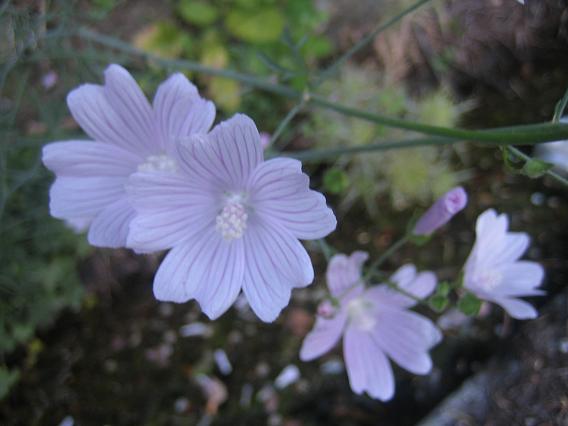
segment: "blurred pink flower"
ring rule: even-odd
[[[518,319],[529,319],[537,317],[537,312],[529,303],[522,301],[518,297],[542,295],[546,292],[537,289],[543,280],[544,272],[542,266],[535,262],[518,260],[528,248],[529,238],[526,233],[507,232],[508,224],[508,217],[504,214],[498,215],[494,210],[490,209],[478,216],[476,227],[476,240],[473,248],[465,265],[464,278],[464,287],[475,294],[478,298],[498,304],[509,313],[511,317]]]
[[[441,333],[429,319],[407,309],[415,305],[415,300],[396,291],[383,284],[365,289],[361,279],[361,270],[363,262],[368,258],[365,252],[355,252],[349,257],[341,254],[333,257],[330,262],[327,273],[327,281],[330,291],[339,301],[339,307],[334,317],[328,318],[318,316],[313,330],[305,338],[300,353],[300,358],[304,361],[315,359],[330,350],[343,335],[343,352],[351,388],[359,394],[365,391],[372,397],[385,401],[391,399],[394,394],[394,376],[388,357],[405,369],[416,374],[426,374],[431,370],[432,364],[428,351],[441,340]],[[431,294],[436,285],[436,276],[430,272],[417,273],[414,265],[404,265],[389,279],[400,288],[418,298],[423,298]]]
[[[52,216],[63,219],[76,229],[89,229],[88,238],[90,243],[96,246],[111,247],[125,247],[129,224],[134,216],[134,211],[127,200],[124,186],[129,176],[138,170],[150,172],[174,172],[176,168],[175,147],[178,140],[194,133],[202,133],[209,130],[215,118],[215,107],[212,103],[201,98],[196,89],[182,74],[175,74],[159,86],[152,106],[148,101],[131,75],[121,66],[111,65],[105,70],[105,85],[84,84],[69,93],[67,102],[72,115],[83,129],[93,140],[88,141],[78,140],[50,143],[43,148],[43,161],[46,167],[57,175],[50,191],[50,212]]]
[[[137,213],[129,228],[128,245],[141,253],[172,248],[159,268],[154,281],[154,293],[157,299],[181,303],[193,298],[199,302],[203,311],[213,320],[224,313],[235,300],[242,288],[253,311],[265,322],[273,321],[288,303],[292,287],[306,287],[313,281],[314,273],[310,258],[298,239],[315,239],[324,237],[336,228],[336,220],[323,195],[309,189],[309,177],[302,172],[300,161],[280,157],[264,162],[258,129],[249,117],[239,114],[216,126],[209,134],[196,135],[178,146],[179,174],[173,175],[139,172],[132,175],[127,186],[129,197]]]
[[[462,187],[456,187],[447,192],[434,203],[420,218],[417,222],[413,232],[416,235],[429,235],[450,221],[452,217],[464,208],[467,203],[467,195],[465,191]]]
[[[271,136],[269,133],[265,132],[260,132],[260,139],[261,145],[263,150],[266,150],[270,144]]]

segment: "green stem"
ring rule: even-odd
[[[387,260],[410,240],[410,235],[406,234],[392,245],[378,258],[370,265],[364,277],[365,282],[372,276],[386,260]]]
[[[99,44],[134,55],[170,68],[175,68],[229,78],[257,88],[291,99],[300,99],[303,95],[306,102],[316,106],[336,111],[342,114],[355,117],[378,124],[417,132],[429,135],[490,144],[533,144],[557,140],[568,139],[568,124],[538,124],[499,128],[484,130],[469,130],[448,128],[428,125],[376,114],[342,105],[320,96],[308,93],[303,93],[286,86],[272,82],[266,79],[259,78],[229,70],[209,67],[190,61],[161,58],[133,47],[127,43],[117,39],[94,32],[85,28],[80,28],[77,33],[79,37],[90,40]]]
[[[316,87],[319,85],[325,80],[331,76],[339,67],[374,39],[375,37],[406,16],[430,1],[431,0],[419,0],[408,8],[391,18],[386,23],[381,23],[371,32],[364,37],[341,56],[326,69],[321,73],[316,83]]]
[[[532,158],[513,146],[507,146],[507,149],[516,156],[526,161],[528,161],[532,160]],[[568,186],[568,179],[565,178],[556,173],[551,170],[548,170],[544,173],[559,182],[567,186]]]
[[[292,108],[280,123],[271,137],[269,146],[272,147],[288,125],[298,113],[302,110],[305,105],[305,101],[302,100]]]

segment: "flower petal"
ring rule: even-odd
[[[174,143],[194,133],[206,133],[213,123],[215,116],[215,107],[213,103],[200,98],[196,87],[181,73],[175,73],[159,86],[153,102],[153,106],[158,135],[163,149],[171,155],[174,155]]]
[[[368,332],[362,331],[354,327],[348,327],[345,333],[343,345],[344,356],[350,384],[352,389],[355,393],[360,394],[366,391],[371,397],[386,401],[391,399],[394,394],[394,378],[391,366],[387,358],[380,348],[374,343],[372,337]]]
[[[141,157],[118,146],[91,141],[64,141],[51,143],[43,147],[42,158],[44,165],[58,176],[75,176],[79,177],[108,176],[121,176],[126,177],[135,171],[138,164],[142,161]]]
[[[344,313],[339,312],[333,317],[328,319],[318,316],[313,329],[308,333],[303,342],[299,356],[302,361],[310,361],[322,355],[327,352],[336,345],[340,338],[346,323],[347,318]]]
[[[287,231],[277,225],[249,219],[249,225],[243,238],[246,252],[247,269],[245,273],[244,292],[254,312],[265,322],[272,322],[289,302],[291,288],[308,286],[313,280],[314,274],[310,258],[305,250],[298,240]]]
[[[85,132],[94,140],[113,144],[144,157],[153,153],[159,149],[159,144],[155,144],[155,137],[151,125],[151,111],[150,106],[137,85],[127,71],[116,65],[111,65],[105,73],[107,86],[102,86],[91,84],[84,84],[70,92],[67,98],[68,106],[73,116]]]
[[[534,307],[530,304],[524,301],[519,299],[509,298],[495,298],[494,301],[502,307],[512,317],[516,319],[522,320],[527,319],[533,319],[537,317],[538,313]]]
[[[393,360],[402,367],[415,374],[426,374],[431,370],[432,362],[427,350],[441,340],[441,333],[430,320],[416,313],[400,309],[383,309],[379,311],[379,317],[373,333],[376,342],[387,354]]]
[[[214,229],[206,228],[193,237],[191,241],[174,247],[163,261],[156,275],[154,282],[154,293],[157,300],[171,301],[180,303],[195,298],[199,303],[204,313],[211,319],[215,319],[227,310],[236,299],[243,283],[244,265],[244,252],[241,240],[235,240],[230,242],[224,241]]]
[[[135,214],[134,210],[130,205],[126,199],[121,199],[104,208],[94,219],[90,226],[88,236],[88,240],[91,245],[102,247],[117,248],[125,246],[130,222]]]
[[[178,152],[181,166],[191,179],[212,189],[224,191],[242,191],[249,175],[263,159],[263,153],[260,143],[260,138],[254,122],[248,117],[242,114],[237,114],[230,119],[217,125],[207,136],[201,135],[190,137],[188,141],[180,145]]]
[[[250,176],[248,186],[252,195],[251,201],[258,213],[268,220],[273,220],[278,222],[300,239],[312,239],[323,238],[336,228],[337,222],[333,212],[327,207],[325,197],[321,194],[309,189],[309,179],[301,170],[301,164],[296,160],[280,158],[267,161],[259,165]]]
[[[362,266],[368,258],[368,253],[361,251],[354,251],[349,257],[343,254],[339,254],[332,257],[328,265],[326,273],[326,281],[331,293],[334,297],[342,297],[351,289],[355,287],[361,281],[362,271]]]
[[[151,252],[170,248],[190,238],[209,225],[213,230],[217,207],[213,198],[199,189],[189,184],[185,176],[166,173],[143,173],[139,172],[132,175],[128,181],[127,190],[128,199],[138,214],[130,225],[130,232],[128,236],[127,245],[139,252]]]
[[[502,285],[496,289],[500,294],[522,296],[524,292],[529,292],[534,290],[541,284],[544,277],[544,269],[540,264],[530,261],[518,261],[513,263],[506,265],[503,270]]]
[[[75,177],[64,176],[56,179],[50,189],[50,214],[54,217],[71,221],[75,219],[88,220],[95,217],[99,212],[114,202],[125,196],[124,187],[125,177],[83,177],[79,178]]]

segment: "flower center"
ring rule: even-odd
[[[138,167],[138,171],[143,172],[163,172],[176,173],[177,167],[175,160],[166,154],[160,154],[158,155],[151,155],[146,158],[145,162],[141,163]]]
[[[376,323],[376,313],[372,302],[362,297],[357,297],[347,303],[347,311],[350,322],[359,329],[367,331],[372,329]]]
[[[216,218],[216,230],[221,234],[224,239],[229,241],[235,239],[241,238],[246,230],[248,216],[244,202],[244,196],[239,194],[231,194],[226,197],[226,202],[223,208]]]

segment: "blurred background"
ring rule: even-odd
[[[386,404],[350,392],[339,348],[315,362],[303,363],[297,358],[301,341],[312,325],[315,308],[325,293],[325,258],[316,244],[307,245],[317,270],[314,286],[296,291],[290,305],[273,325],[259,322],[242,299],[215,323],[206,319],[195,302],[182,305],[159,303],[152,297],[151,282],[162,255],[136,256],[129,251],[90,248],[85,239],[48,215],[48,189],[54,177],[41,165],[40,148],[47,142],[85,137],[66,109],[65,94],[83,82],[100,83],[105,66],[114,62],[128,67],[149,97],[170,72],[181,70],[218,106],[218,121],[240,111],[250,115],[268,138],[281,126],[278,139],[268,147],[269,151],[320,149],[397,140],[417,136],[310,106],[301,108],[284,129],[280,124],[296,103],[230,79],[187,71],[183,61],[237,71],[303,90],[308,89],[340,103],[381,114],[442,126],[481,128],[550,121],[556,104],[568,87],[568,0],[527,0],[524,6],[514,0],[434,0],[380,35],[321,85],[315,85],[318,73],[370,31],[414,2],[407,0],[179,0],[3,1],[0,5],[0,419],[2,425],[317,425],[453,425],[568,424],[568,306],[565,287],[568,271],[567,189],[548,177],[528,178],[497,148],[463,145],[385,151],[304,164],[314,187],[323,192],[339,218],[339,228],[327,241],[338,251],[367,250],[375,257],[403,234],[408,222],[451,186],[463,185],[471,196],[467,209],[423,248],[410,247],[396,254],[386,266],[388,272],[408,261],[437,272],[441,280],[456,277],[473,243],[475,218],[489,206],[510,215],[513,230],[526,231],[533,237],[528,256],[546,266],[546,296],[535,301],[543,315],[530,323],[511,322],[500,310],[486,311],[482,318],[472,319],[450,310],[439,320],[447,339],[433,351],[435,367],[430,376],[418,377],[397,369],[396,397]],[[568,164],[566,148],[542,151],[560,164]]]

